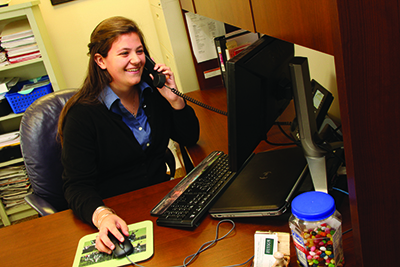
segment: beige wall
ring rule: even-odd
[[[163,57],[161,51],[155,27],[151,13],[150,5],[148,0],[78,0],[54,6],[52,6],[50,0],[41,0],[40,8],[63,73],[67,87],[80,87],[86,73],[88,56],[86,54],[88,51],[87,46],[90,34],[96,25],[101,21],[106,18],[117,15],[125,16],[134,20],[138,23],[145,35],[147,44],[153,57],[159,62],[163,62]],[[311,78],[316,80],[333,94],[335,98],[329,113],[336,119],[340,119],[334,59],[333,56],[299,46],[296,46],[296,56],[307,56],[309,60]],[[12,0],[10,4],[16,4],[29,1],[27,0]]]
[[[334,100],[329,111],[330,116],[334,119],[340,121],[339,99],[338,98],[336,76],[334,58],[333,56],[320,52],[296,45],[295,48],[295,56],[303,56],[308,58],[311,79],[314,79],[320,83],[324,87],[333,94]]]
[[[50,0],[41,0],[40,7],[49,35],[59,61],[62,72],[68,88],[75,88],[81,85],[86,74],[88,58],[87,54],[88,50],[87,46],[92,31],[97,24],[104,19],[109,17],[118,15],[127,17],[136,21],[139,25],[144,33],[146,39],[146,43],[153,57],[158,61],[162,61],[162,56],[153,20],[151,15],[149,2],[145,0],[78,0],[54,6],[52,6]],[[12,0],[11,4],[16,4],[29,1],[25,0]]]

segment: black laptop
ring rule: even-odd
[[[282,214],[287,210],[294,195],[308,171],[306,160],[300,147],[288,148],[268,151],[254,154],[232,183],[221,196],[209,211],[212,217],[217,218],[245,217],[278,216]]]

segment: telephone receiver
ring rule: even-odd
[[[165,86],[170,89],[173,93],[181,97],[186,100],[191,102],[197,105],[210,110],[221,114],[226,116],[227,114],[228,113],[207,105],[182,93],[180,92],[176,89],[165,85],[166,80],[166,76],[163,74],[154,70],[155,63],[149,56],[145,55],[146,59],[146,62],[144,67],[146,71],[148,71],[153,77],[153,85],[158,88],[161,88]]]
[[[163,74],[154,70],[155,63],[149,56],[145,55],[146,59],[145,67],[144,67],[153,77],[153,85],[158,88],[160,88],[164,87],[166,80],[166,76]]]

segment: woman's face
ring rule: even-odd
[[[120,36],[114,41],[108,53],[107,57],[103,57],[99,54],[95,54],[95,60],[99,67],[108,71],[112,78],[112,82],[110,84],[111,88],[115,90],[130,90],[132,87],[140,82],[145,62],[145,55],[143,46],[137,33],[128,33]]]

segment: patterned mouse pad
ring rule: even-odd
[[[85,236],[80,239],[74,261],[73,267],[94,266],[92,267],[118,266],[130,264],[129,260],[125,257],[117,258],[112,254],[111,255],[99,252],[95,247],[95,240],[98,233],[94,233]],[[154,254],[153,231],[153,225],[152,221],[147,220],[129,225],[128,224],[129,232],[129,237],[128,237],[134,248],[134,252],[127,257],[133,262],[139,262],[149,258]]]

